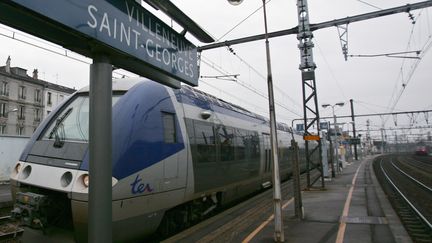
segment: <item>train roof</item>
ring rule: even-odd
[[[244,108],[229,102],[223,100],[212,95],[191,87],[187,85],[182,85],[180,91],[179,89],[180,94],[184,95],[190,99],[199,100],[201,103],[204,102],[208,105],[216,106],[237,113],[247,116],[251,118],[259,120],[269,124],[269,119],[265,117],[258,114],[252,112]],[[137,84],[141,82],[155,82],[143,77],[139,78],[131,78],[113,79],[113,91],[127,91],[131,88]],[[281,123],[277,123],[277,129],[288,132],[291,130],[287,124]],[[89,92],[89,86],[86,86],[78,91],[78,93]]]
[[[187,85],[182,85],[180,92],[181,94],[186,96],[191,99],[197,99],[205,102],[210,105],[220,107],[227,110],[242,114],[249,117],[262,121],[267,124],[269,124],[269,119],[265,117],[258,114],[252,112],[244,108],[229,102],[223,100],[205,92],[199,90],[191,87]],[[277,130],[285,131],[287,132],[292,131],[287,124],[281,123],[277,123]]]

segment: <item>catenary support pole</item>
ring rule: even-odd
[[[358,138],[356,136],[355,121],[354,110],[353,103],[353,99],[350,99],[351,109],[352,126],[353,130],[353,137],[354,139]],[[354,150],[355,160],[358,160],[357,148],[357,144],[358,143],[354,142]]]
[[[342,168],[341,167],[341,163],[343,163],[339,161],[339,156],[338,152],[339,148],[338,135],[337,136],[338,128],[337,123],[336,116],[334,112],[334,107],[332,107],[333,111],[334,125],[335,137],[334,135],[335,140],[334,144],[335,154],[335,162],[337,167],[337,171],[340,173]]]
[[[265,40],[266,49],[267,67],[267,79],[269,102],[270,124],[271,139],[272,161],[273,174],[272,172],[274,196],[274,207],[275,233],[274,237],[276,242],[284,242],[284,236],[282,214],[282,207],[281,203],[282,201],[280,183],[278,152],[277,130],[276,123],[275,110],[273,89],[273,85],[271,67],[271,63],[269,43],[267,35],[268,31],[267,28],[266,5],[266,1],[264,0],[263,1],[264,21],[266,37]]]
[[[90,67],[90,99],[89,122],[89,197],[88,220],[88,241],[92,243],[101,242],[112,242],[112,150],[112,67],[107,56],[103,55],[96,55]]]
[[[312,41],[313,35],[310,29],[309,20],[309,16],[307,0],[297,0],[298,23],[298,28],[299,32],[297,38],[299,41],[298,47],[300,51],[300,61],[299,69],[301,70],[303,102],[304,124],[304,137],[312,135],[319,136],[320,134],[320,121],[318,105],[317,90],[315,75],[316,66],[313,57],[313,47],[314,45]],[[309,141],[309,139],[305,139],[306,174],[307,184],[308,189],[311,188],[316,181],[311,182],[310,175],[310,169],[316,167],[321,175],[321,187],[323,190],[325,186],[322,159],[322,153],[321,140],[313,141]]]

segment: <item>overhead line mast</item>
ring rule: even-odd
[[[312,49],[314,45],[312,41],[313,35],[310,29],[309,20],[309,16],[307,0],[297,0],[298,21],[299,21],[297,38],[299,41],[298,47],[300,50],[300,56],[301,62],[299,68],[301,70],[302,78],[303,105],[304,119],[305,150],[307,171],[307,187],[310,188],[315,182],[311,182],[310,177],[310,171],[314,155],[318,153],[318,163],[313,167],[317,168],[321,175],[321,187],[324,188],[324,176],[322,162],[322,155],[321,140],[317,139],[315,144],[307,139],[311,135],[316,135],[320,136],[319,117],[319,113],[316,84],[315,75],[314,71],[316,67],[313,58],[313,53]],[[308,117],[312,118],[309,121]]]

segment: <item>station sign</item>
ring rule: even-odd
[[[320,136],[318,135],[305,135],[304,138],[305,141],[318,141],[320,140]]]
[[[296,124],[296,131],[304,131],[304,124]]]
[[[330,127],[330,123],[328,122],[320,122],[320,129],[323,130],[328,130]]]
[[[11,0],[7,1],[0,1],[0,22],[10,26],[55,43],[86,56],[91,57],[98,53],[108,54],[113,65],[173,87],[179,87],[181,81],[194,86],[198,84],[199,70],[197,56],[197,48],[185,38],[144,8],[134,0],[81,0],[77,1],[63,0]]]

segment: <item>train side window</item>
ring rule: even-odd
[[[246,158],[251,161],[256,160],[260,158],[259,140],[259,136],[258,133],[250,131],[249,131],[247,136],[247,140],[245,142]]]
[[[216,149],[217,149],[214,130],[212,124],[207,124],[199,122],[195,122],[195,137],[196,155],[194,159],[195,160],[200,163],[213,162],[217,162],[216,155]]]
[[[175,114],[172,113],[162,112],[162,116],[164,131],[164,142],[167,143],[176,143],[177,141],[177,133],[175,123]]]
[[[218,131],[218,135],[220,146],[220,160],[223,161],[230,161],[234,160],[234,146],[233,142],[234,136],[234,130],[231,128],[223,126],[219,126],[217,130]]]
[[[246,157],[245,150],[247,138],[247,131],[245,130],[240,129],[236,129],[236,134],[234,142],[235,150],[235,158],[237,161],[244,160]]]

